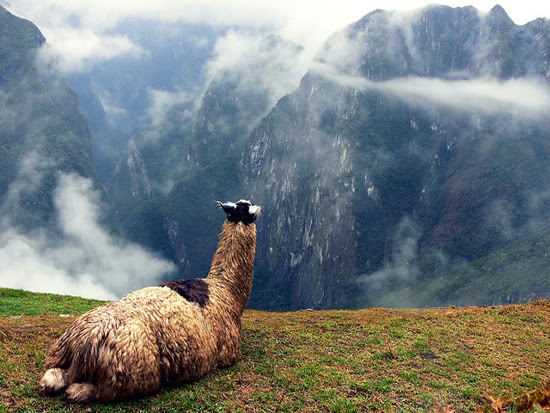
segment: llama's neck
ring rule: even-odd
[[[255,223],[245,224],[241,222],[233,222],[226,220],[223,225],[219,244],[213,258],[211,268],[207,278],[211,279],[215,279],[220,288],[224,288],[224,294],[228,294],[228,299],[232,301],[239,315],[243,312],[246,305],[252,289],[253,266],[255,253],[256,235],[256,227]]]

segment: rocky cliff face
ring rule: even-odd
[[[547,55],[549,23],[543,19],[518,28],[498,5],[484,17],[471,7],[455,9],[437,6],[423,10],[411,17],[377,10],[330,39],[318,59],[318,65],[307,74],[296,91],[283,99],[253,133],[241,160],[246,184],[266,212],[259,240],[257,302],[265,303],[274,296],[274,305],[293,308],[345,306],[357,298],[357,290],[363,290],[358,305],[381,303],[380,296],[398,296],[436,276],[433,266],[476,259],[491,253],[511,241],[509,230],[520,233],[534,216],[543,212],[530,210],[529,200],[548,190],[547,158],[550,148],[547,143],[550,125],[542,114],[521,113],[513,101],[472,104],[467,96],[460,103],[438,93],[455,93],[463,87],[483,88],[490,78],[496,88],[506,81],[536,77],[548,87]],[[422,305],[408,297],[401,305]],[[384,304],[400,305],[400,300],[385,299]]]
[[[277,106],[253,133],[250,143],[250,150],[243,155],[242,161],[245,184],[260,205],[266,205],[259,240],[258,266],[271,275],[266,278],[266,294],[271,295],[284,306],[306,307],[345,304],[352,277],[357,273],[353,256],[358,242],[352,200],[360,184],[354,175],[353,142],[348,135],[339,130],[340,119],[351,109],[348,91],[315,79],[310,75],[304,78],[298,90],[280,101]],[[283,285],[287,288],[276,288]]]

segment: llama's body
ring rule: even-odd
[[[69,400],[79,402],[96,400],[108,401],[156,392],[162,384],[174,384],[196,380],[214,368],[230,366],[240,357],[241,333],[241,316],[249,297],[252,285],[252,275],[256,233],[254,219],[260,208],[252,209],[252,214],[232,216],[224,206],[229,215],[223,227],[218,248],[214,256],[208,277],[204,279],[172,281],[157,287],[148,287],[133,292],[121,299],[92,310],[75,320],[50,351],[46,361],[46,371],[40,383],[45,392],[57,392],[65,390]]]

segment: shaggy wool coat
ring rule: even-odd
[[[65,391],[68,399],[75,402],[108,401],[156,392],[162,384],[174,384],[195,380],[216,367],[225,367],[234,364],[240,356],[241,338],[241,317],[251,292],[256,235],[256,223],[237,221],[228,218],[223,225],[219,243],[207,278],[201,279],[169,282],[157,287],[148,287],[131,293],[121,299],[92,310],[76,319],[53,347],[46,359],[46,372],[40,383],[45,392]]]

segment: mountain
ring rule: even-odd
[[[193,97],[202,93],[206,75],[206,63],[210,59],[217,38],[225,33],[226,28],[198,24],[177,22],[165,22],[160,26],[157,21],[129,18],[120,22],[112,29],[113,33],[127,38],[140,49],[139,55],[124,56],[87,66],[83,71],[67,73],[67,81],[80,98],[80,109],[89,124],[93,138],[92,143],[94,168],[102,184],[107,187],[113,175],[117,162],[124,156],[129,140],[144,129],[148,128],[156,115],[150,111],[154,105],[155,93],[159,92],[175,98],[185,96]]]
[[[55,218],[53,211],[53,195],[59,174],[73,172],[95,180],[91,162],[91,146],[89,129],[85,120],[79,112],[77,97],[60,74],[40,59],[39,48],[45,44],[45,38],[31,22],[14,16],[0,6],[0,122],[2,126],[0,133],[0,208],[3,226],[14,226],[29,229],[44,225]]]
[[[550,178],[549,169],[550,21],[541,18],[522,26],[516,25],[499,5],[485,15],[472,7],[429,6],[411,14],[378,10],[330,37],[301,81],[276,92],[270,79],[292,78],[292,59],[299,59],[301,49],[272,36],[250,49],[250,55],[230,71],[217,73],[196,110],[176,105],[165,120],[139,133],[130,145],[127,155],[119,164],[110,190],[125,233],[130,239],[157,250],[178,263],[183,277],[205,275],[216,244],[217,227],[206,205],[214,201],[249,197],[265,211],[259,220],[255,280],[250,307],[266,309],[328,308],[378,306],[420,306],[517,302],[549,296],[547,266]]]
[[[472,7],[429,6],[410,14],[377,10],[330,37],[305,74],[303,48],[274,35],[248,44],[246,52],[217,67],[211,59],[218,32],[202,26],[147,29],[135,22],[122,22],[145,51],[140,64],[120,60],[69,78],[81,101],[56,69],[40,58],[45,39],[33,24],[0,9],[0,203],[1,227],[27,231],[55,224],[55,193],[59,176],[73,172],[92,180],[95,190],[110,177],[116,153],[123,152],[129,135],[134,134],[123,157],[117,162],[107,193],[124,236],[177,262],[182,278],[206,275],[217,241],[219,222],[213,211],[216,200],[251,199],[265,211],[259,221],[255,282],[250,307],[276,309],[493,304],[525,301],[550,295],[548,284],[550,201],[550,119],[550,21],[541,18],[518,27],[498,5],[485,15]],[[207,73],[212,78],[204,90],[199,89]],[[120,98],[117,91],[131,87],[132,92]]]
[[[433,5],[412,16],[377,10],[329,39],[314,68],[303,79],[298,90],[282,99],[253,132],[241,159],[246,186],[266,211],[259,239],[257,284],[261,284],[255,303],[271,302],[284,308],[325,307],[377,305],[420,306],[456,302],[450,290],[470,278],[463,273],[456,281],[450,274],[462,265],[488,256],[514,242],[539,239],[548,227],[547,196],[549,185],[550,125],[543,109],[523,110],[520,104],[498,95],[484,101],[478,89],[490,85],[504,93],[530,79],[546,91],[550,79],[548,54],[550,21],[540,19],[524,26],[516,26],[499,6],[484,16],[472,7],[454,8]],[[518,296],[550,294],[548,287],[531,291],[525,273],[508,274],[509,294],[478,281],[487,290],[473,301],[480,303],[505,302],[513,289]],[[448,291],[438,298],[416,294],[436,287]],[[453,99],[458,92],[465,94],[460,102]]]

